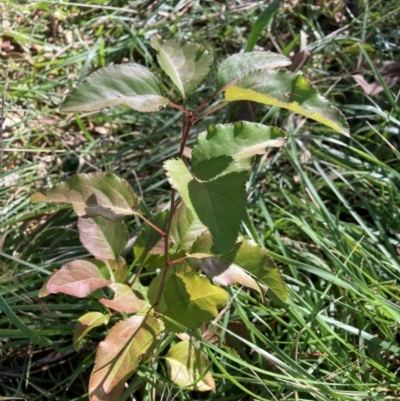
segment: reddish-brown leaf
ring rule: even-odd
[[[104,299],[100,299],[100,302],[104,305],[117,311],[127,313],[134,313],[138,311],[145,305],[145,301],[137,297],[130,287],[124,284],[114,283],[109,286],[115,293],[113,300]]]
[[[128,182],[111,173],[90,173],[88,174],[78,174],[71,177],[65,181],[56,185],[48,191],[45,195],[41,193],[34,193],[31,197],[32,203],[43,202],[49,202],[66,203],[71,204],[78,215],[84,217],[91,217],[102,216],[110,220],[120,220],[125,216],[138,214],[139,204],[139,200]]]
[[[105,340],[100,343],[96,356],[95,365],[90,378],[89,389],[90,401],[119,401],[121,395],[123,391],[125,381],[136,371],[142,357],[147,352],[155,345],[158,336],[162,330],[162,325],[158,319],[148,316],[132,316],[125,320],[119,322],[111,328]]]
[[[47,277],[44,283],[39,291],[38,296],[40,298],[46,297],[46,296],[50,295],[50,293],[47,288],[47,285],[50,279],[56,274],[58,270],[54,270],[51,274],[51,275]]]
[[[52,294],[60,292],[82,298],[88,295],[97,289],[107,286],[112,282],[104,278],[99,268],[93,263],[87,260],[75,260],[65,265],[52,276],[47,283],[47,291]]]

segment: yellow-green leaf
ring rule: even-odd
[[[178,271],[168,275],[162,295],[158,310],[161,314],[166,316],[184,326],[191,329],[199,328],[202,324],[211,320],[218,314],[218,308],[222,307],[227,303],[228,297],[228,293],[223,289],[210,283],[206,277],[201,277],[188,266],[187,263],[182,263]],[[148,295],[151,303],[155,302],[159,290],[160,280],[158,276],[150,286]],[[165,325],[172,330],[177,331],[176,327],[168,321],[165,321]]]
[[[322,96],[318,92],[303,76],[285,71],[273,71],[263,70],[251,73],[238,81],[233,85],[226,89],[225,98],[227,102],[246,100],[281,107],[319,122],[347,136],[349,135],[349,130],[348,125],[342,113]]]
[[[88,332],[94,328],[102,325],[106,325],[109,321],[110,317],[109,314],[105,315],[99,312],[88,312],[80,317],[77,321],[75,327],[73,339],[73,345],[75,350],[78,351],[80,346],[81,342]]]
[[[205,354],[192,343],[186,340],[173,345],[169,350],[165,358],[167,364],[169,377],[178,386],[187,390],[206,391],[211,391],[215,392],[215,382],[208,368],[209,362],[206,354]]]

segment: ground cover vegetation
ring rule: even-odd
[[[258,157],[251,173],[246,200],[250,207],[239,230],[268,251],[281,269],[289,293],[286,304],[264,302],[259,293],[236,286],[228,288],[229,303],[212,323],[190,333],[192,342],[204,357],[215,384],[214,391],[198,392],[205,376],[197,379],[197,390],[182,389],[173,384],[166,368],[167,351],[181,342],[173,333],[163,338],[159,350],[144,360],[119,399],[289,399],[347,400],[375,398],[394,399],[399,395],[398,367],[399,267],[397,224],[399,216],[399,110],[397,100],[399,17],[396,3],[278,2],[263,5],[258,2],[94,2],[81,3],[39,2],[28,4],[9,2],[2,3],[1,62],[4,95],[1,178],[1,293],[0,304],[1,371],[0,384],[3,397],[28,399],[74,400],[87,399],[88,384],[98,342],[104,339],[111,326],[100,325],[86,336],[78,353],[73,349],[72,336],[77,319],[88,311],[101,310],[93,297],[77,301],[63,294],[38,299],[39,291],[51,271],[69,262],[90,256],[80,242],[76,216],[69,207],[29,203],[32,192],[43,191],[77,173],[114,172],[128,181],[142,200],[141,209],[148,218],[167,207],[171,191],[162,167],[165,160],[175,157],[180,144],[181,113],[169,107],[152,114],[127,113],[125,108],[111,108],[99,113],[64,114],[57,111],[66,94],[91,71],[112,63],[134,62],[149,67],[158,77],[163,75],[150,44],[150,38],[187,39],[201,44],[213,54],[216,67],[229,55],[242,50],[270,50],[292,58],[290,69],[299,70],[346,115],[350,128],[350,138],[335,133],[332,129],[275,107],[235,102],[230,108],[204,117],[195,128],[199,133],[210,125],[246,119],[284,128],[288,136],[285,146]],[[144,222],[135,217],[125,220],[131,237],[122,253],[131,270],[137,267],[132,248]],[[187,108],[194,108],[215,90],[215,77],[209,76],[188,101]],[[147,270],[141,274],[141,283],[147,286],[156,273]],[[164,86],[164,93],[173,96],[172,86]],[[189,139],[186,147],[193,148],[195,140]]]

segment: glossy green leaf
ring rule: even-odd
[[[182,325],[190,329],[194,329],[199,328],[202,324],[211,320],[218,314],[218,308],[222,307],[227,303],[228,297],[228,293],[220,287],[212,285],[206,277],[201,277],[186,264],[182,264],[181,268],[168,275],[162,295],[160,304],[158,310],[161,314],[167,316]],[[148,295],[151,303],[155,303],[161,279],[159,275],[150,286]],[[171,322],[165,321],[166,327],[174,331],[179,331]]]
[[[93,218],[79,218],[78,221],[79,236],[82,244],[95,258],[103,260],[117,260],[122,253],[128,241],[128,231],[123,221],[114,221],[108,220],[101,216],[98,216]]]
[[[108,286],[114,291],[114,298],[111,300],[103,298],[99,301],[104,305],[119,312],[128,313],[135,313],[144,307],[145,301],[137,296],[129,286],[124,284],[118,283],[114,283]]]
[[[249,280],[249,275],[256,279],[260,284],[268,288],[268,293],[272,292],[280,301],[285,302],[287,299],[287,289],[281,274],[274,262],[269,256],[266,250],[249,239],[246,239],[236,244],[231,251],[223,255],[213,255],[211,251],[212,246],[212,242],[208,233],[203,233],[193,245],[191,252],[188,256],[188,263],[193,267],[200,269],[215,282],[225,285],[230,285],[238,283],[260,291],[259,287],[254,280]]]
[[[145,67],[138,64],[121,64],[103,68],[93,73],[67,96],[61,107],[61,111],[97,111],[103,108],[121,105],[125,105],[137,111],[146,112],[157,111],[162,107],[168,104],[168,99],[163,96],[159,82],[152,72]]]
[[[319,122],[347,136],[349,135],[348,125],[342,113],[322,96],[318,92],[303,76],[285,71],[270,71],[261,70],[252,73],[239,80],[234,85],[227,88],[225,95],[225,100],[229,102],[241,100],[247,100],[279,107],[284,108],[301,115]]]
[[[89,387],[89,396],[90,401],[114,401],[119,400],[124,389],[125,382],[137,369],[142,357],[154,347],[157,341],[158,336],[162,330],[162,323],[157,319],[150,316],[132,316],[115,324],[110,330],[105,340],[100,343],[96,355],[95,364],[90,378]]]
[[[83,260],[75,260],[66,264],[52,275],[47,283],[47,291],[52,294],[61,293],[72,295],[81,298],[85,297],[97,289],[107,286],[112,282],[105,279],[97,265],[91,261],[81,259]]]
[[[187,206],[198,220],[206,226],[214,239],[213,253],[224,253],[231,249],[237,238],[240,223],[245,209],[246,199],[245,183],[247,178],[247,174],[238,163],[230,157],[221,156],[200,162],[189,171],[182,159],[174,160],[168,160],[164,165],[171,184],[180,194]]]
[[[266,52],[251,52],[234,54],[223,61],[218,70],[217,89],[219,92],[234,84],[237,81],[254,71],[267,69],[269,70],[287,66],[291,64],[291,61],[286,57],[280,54],[274,53],[268,51]]]
[[[73,338],[73,346],[76,351],[78,351],[81,343],[83,339],[88,333],[90,331],[96,327],[103,325],[106,325],[109,321],[110,317],[108,314],[106,315],[99,312],[88,312],[80,317],[77,321],[75,326]]]
[[[126,216],[136,214],[139,208],[139,200],[128,182],[111,173],[91,173],[74,175],[64,182],[57,184],[45,194],[38,193],[32,194],[31,201],[35,203],[43,201],[48,202],[67,203],[72,205],[76,213],[82,217],[92,217],[101,216],[111,220],[119,220]]]
[[[215,392],[215,382],[209,369],[209,361],[207,355],[197,348],[189,341],[185,340],[172,345],[165,357],[168,369],[170,380],[180,387],[188,390],[203,391],[211,391]]]
[[[173,217],[172,222],[170,233],[175,245],[179,248],[189,249],[200,234],[206,230],[207,228],[191,211],[182,201],[178,208]]]
[[[286,139],[285,132],[279,128],[266,126],[262,124],[253,123],[244,121],[240,121],[232,124],[221,124],[210,126],[207,130],[200,133],[198,137],[192,153],[192,161],[194,166],[206,160],[220,156],[230,156],[238,162],[245,168],[250,168],[252,160],[255,155],[264,153],[271,147],[279,147],[283,145]]]
[[[202,46],[197,44],[183,41],[168,40],[162,43],[154,36],[151,41],[152,46],[156,49],[158,53],[157,58],[160,65],[179,90],[184,99],[194,91],[202,82],[208,73],[213,61],[211,54]]]

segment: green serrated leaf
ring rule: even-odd
[[[156,345],[157,339],[163,328],[161,322],[156,318],[149,316],[133,316],[117,323],[112,327],[104,341],[100,342],[96,355],[95,364],[90,378],[89,387],[89,395],[91,401],[112,401],[119,400],[124,388],[125,382],[137,369],[143,355]]]
[[[247,100],[270,105],[281,107],[319,122],[347,136],[349,135],[349,130],[348,125],[342,113],[322,96],[318,92],[303,76],[285,71],[266,71],[262,70],[251,73],[238,81],[234,85],[227,88],[225,95],[225,100],[229,102],[241,100]]]
[[[73,345],[75,350],[78,351],[81,343],[83,339],[88,333],[90,331],[96,327],[103,325],[106,325],[109,321],[110,317],[108,314],[106,315],[99,312],[88,312],[80,317],[77,321],[75,326],[73,340]]]
[[[206,354],[194,346],[194,344],[189,341],[185,340],[172,345],[165,357],[168,369],[170,380],[180,387],[188,390],[205,391],[211,391],[215,392],[215,382],[210,371],[208,370],[209,362]]]
[[[182,325],[188,328],[193,329],[199,328],[202,324],[211,320],[217,315],[219,308],[225,305],[228,299],[228,293],[220,287],[212,285],[206,277],[201,277],[189,267],[186,263],[182,263],[180,269],[168,275],[162,295],[158,310],[162,314]],[[149,289],[149,299],[154,304],[159,289],[160,279],[157,280]],[[165,323],[166,327],[174,331],[180,331],[173,324],[166,320]]]
[[[198,236],[204,231],[208,229],[207,228],[191,211],[182,201],[178,208],[173,217],[172,222],[170,233],[173,240],[175,244],[178,248],[189,249]]]
[[[56,185],[44,195],[40,193],[36,193],[31,196],[31,201],[35,203],[43,201],[48,202],[67,203],[72,205],[78,216],[85,217],[91,217],[102,216],[110,220],[119,220],[128,215],[138,214],[139,204],[139,200],[128,182],[111,173],[91,173],[75,175],[64,182]]]
[[[184,99],[194,91],[202,82],[208,73],[213,61],[211,54],[202,46],[197,44],[184,41],[180,41],[168,40],[162,43],[155,37],[153,37],[151,43],[153,47],[158,53],[157,58],[160,65],[170,78],[179,90]]]
[[[187,206],[192,212],[210,231],[214,241],[213,252],[222,254],[230,250],[236,241],[241,220],[245,210],[246,198],[245,183],[247,179],[247,174],[238,163],[228,156],[220,156],[197,164],[190,172],[182,160],[168,160],[164,165],[171,184],[180,194]]]
[[[222,62],[218,70],[217,88],[218,92],[222,91],[250,73],[255,71],[267,69],[269,70],[287,66],[291,64],[291,61],[286,57],[280,54],[267,51],[268,52],[255,52],[239,53],[229,57]]]
[[[200,133],[198,137],[192,153],[192,161],[194,166],[206,160],[220,156],[230,156],[238,162],[245,168],[250,168],[252,160],[255,155],[264,153],[271,147],[279,147],[283,145],[286,139],[285,132],[277,127],[271,127],[260,124],[243,121],[240,121],[233,124],[221,124],[210,126],[207,130]]]
[[[117,260],[122,253],[128,241],[128,231],[125,225],[122,221],[110,221],[101,216],[99,216],[92,218],[78,218],[78,224],[79,234],[81,242],[86,249],[96,258],[102,260]]]
[[[121,105],[125,105],[137,111],[146,112],[157,111],[168,104],[168,99],[163,96],[159,82],[152,72],[145,67],[138,64],[125,64],[123,65],[115,65],[103,68],[93,73],[67,96],[60,109],[62,111],[97,111],[103,108]]]
[[[260,291],[259,286],[248,276],[249,274],[253,277],[261,284],[268,288],[268,294],[273,293],[280,301],[285,302],[287,299],[287,290],[282,275],[272,259],[269,256],[266,250],[249,239],[246,239],[236,244],[231,251],[223,255],[214,255],[211,250],[212,246],[212,242],[208,233],[203,233],[193,245],[191,252],[188,256],[188,262],[192,267],[201,269],[205,274],[216,282],[225,285],[230,285],[238,283]]]

